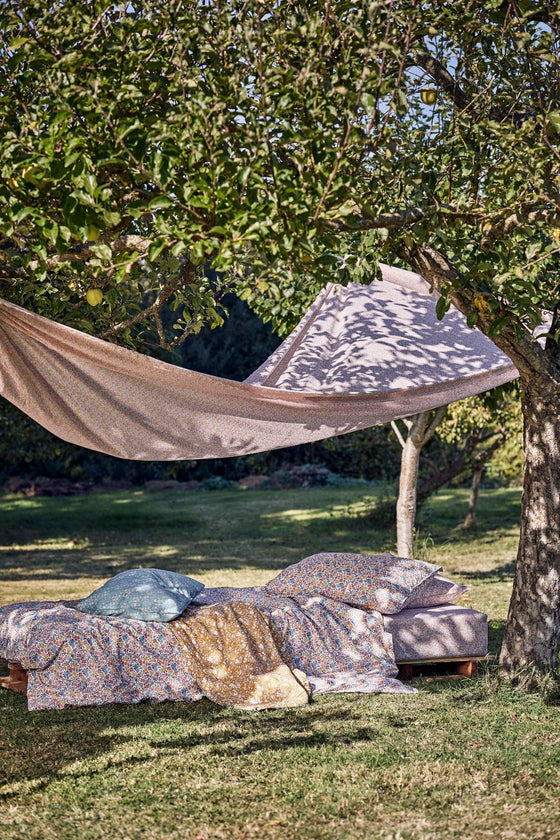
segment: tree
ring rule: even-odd
[[[399,493],[396,506],[397,551],[400,557],[414,557],[414,527],[416,518],[418,473],[421,450],[434,434],[446,411],[446,405],[432,412],[428,411],[403,420],[407,433],[405,438],[395,420],[391,425],[402,449],[399,485]]]
[[[529,666],[549,670],[557,661],[560,621],[560,319],[558,269],[560,242],[560,59],[558,47],[560,16],[556,4],[524,0],[421,4],[418,0],[282,2],[228,0],[212,3],[148,0],[115,6],[89,0],[82,3],[7,0],[1,7],[0,151],[3,160],[0,193],[0,275],[3,294],[107,337],[127,341],[131,327],[154,318],[163,344],[171,344],[158,315],[166,299],[182,310],[184,330],[196,330],[204,320],[219,320],[219,295],[232,285],[262,314],[288,328],[325,280],[373,279],[378,259],[398,260],[424,275],[440,293],[439,314],[452,302],[509,356],[520,372],[525,433],[525,462],[521,532],[513,592],[500,664],[509,675]],[[222,273],[214,287],[202,280],[200,266],[206,260]],[[84,312],[84,292],[100,287],[104,303]],[[552,313],[543,344],[532,338],[546,308]]]
[[[392,422],[391,427],[401,447],[401,461],[398,498],[395,506],[393,500],[384,500],[376,507],[375,518],[382,522],[392,520],[396,515],[397,549],[398,555],[412,557],[414,552],[414,535],[417,510],[439,489],[470,470],[472,474],[471,492],[467,514],[462,527],[467,528],[474,526],[476,519],[476,508],[480,483],[488,462],[515,432],[519,413],[511,387],[505,386],[475,397],[471,397],[441,408]],[[441,443],[451,448],[452,456],[449,460],[440,450],[437,460],[424,454],[423,461],[429,472],[420,478],[421,453],[435,434]]]
[[[521,432],[521,421],[516,382],[485,394],[465,399],[450,406],[446,417],[438,429],[438,435],[442,441],[452,446],[457,455],[442,468],[435,464],[433,474],[419,489],[420,497],[468,471],[472,473],[470,494],[467,513],[462,527],[467,529],[476,525],[476,510],[481,480],[488,465],[500,450],[509,442],[514,449]]]

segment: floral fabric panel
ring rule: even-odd
[[[29,672],[28,709],[60,708],[70,705],[94,705],[106,703],[135,703],[144,700],[199,700],[204,692],[186,666],[183,650],[168,623],[142,622],[129,619],[92,616],[78,612],[67,602],[34,602],[0,608],[0,658],[18,662]],[[391,636],[384,629],[383,618],[378,612],[361,610],[338,601],[320,596],[278,597],[259,587],[205,589],[187,610],[188,615],[196,614],[195,606],[236,601],[251,604],[269,618],[275,643],[282,661],[293,671],[300,671],[306,675],[313,693],[358,691],[412,693],[416,690],[397,681]]]
[[[0,657],[21,664],[28,672],[28,708],[32,710],[113,703],[135,703],[145,700],[199,700],[203,694],[183,665],[181,651],[167,624],[141,622],[128,619],[98,617],[79,612],[63,602],[31,602],[0,608]]]
[[[397,557],[389,553],[376,555],[349,553],[318,553],[288,567],[266,585],[265,589],[272,594],[291,597],[303,594],[315,594],[338,600],[357,607],[373,609],[385,614],[395,613],[403,609],[408,599],[438,571],[440,567],[409,558]]]
[[[398,671],[393,655],[392,636],[385,631],[383,617],[379,612],[362,610],[336,600],[319,596],[302,595],[290,598],[273,595],[264,587],[241,588],[224,587],[206,589],[193,603],[222,603],[234,600],[253,604],[271,619],[275,640],[284,662],[304,672],[307,676],[313,693],[347,692],[414,693],[415,689],[400,682],[396,677]]]
[[[253,605],[240,602],[225,602],[211,606],[188,609],[185,615],[169,624],[180,645],[185,661],[185,667],[205,696],[216,703],[246,709],[261,709],[307,705],[310,691],[305,675],[296,669],[293,673],[281,658],[274,640],[269,619]]]
[[[438,574],[436,574],[415,590],[407,600],[405,606],[406,609],[411,609],[436,606],[453,603],[464,595],[470,588],[459,583],[451,581]]]

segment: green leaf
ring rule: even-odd
[[[174,206],[175,204],[171,197],[167,196],[158,196],[150,201],[148,205],[149,209],[154,210],[162,209],[166,209]]]
[[[166,247],[167,243],[166,243],[165,239],[158,239],[151,243],[148,249],[148,256],[150,261],[154,262],[157,258],[163,251]]]
[[[12,40],[8,45],[9,50],[17,49],[30,41],[30,37],[21,36]]]
[[[438,320],[442,320],[445,314],[450,308],[450,302],[448,298],[442,295],[438,299],[436,305],[436,313]]]
[[[92,251],[102,260],[106,262],[112,263],[113,259],[113,253],[110,247],[105,243],[97,243],[92,247]]]
[[[560,111],[553,111],[548,113],[548,124],[554,129],[555,133],[560,134]]]

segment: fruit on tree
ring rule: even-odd
[[[103,298],[103,293],[101,289],[97,288],[92,288],[87,291],[86,295],[86,299],[88,303],[92,306],[97,306],[102,302]]]

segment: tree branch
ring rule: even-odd
[[[404,450],[405,444],[405,440],[395,420],[393,420],[390,425],[400,445]]]
[[[473,101],[463,90],[454,78],[440,61],[429,54],[421,51],[415,51],[412,56],[414,63],[424,69],[444,91],[448,94],[460,111],[467,111],[471,106]]]
[[[524,208],[522,204],[516,212],[495,222],[486,222],[492,226],[480,244],[482,248],[489,248],[494,241],[507,235],[517,228],[527,225],[539,223],[546,223],[552,226],[560,224],[560,207],[555,207],[535,209]]]
[[[463,449],[451,463],[441,470],[436,470],[434,474],[420,483],[417,492],[417,497],[419,506],[425,502],[434,492],[472,467],[483,466],[505,440],[505,436],[501,434],[489,447],[473,455],[474,450],[478,441],[468,441]]]
[[[546,207],[540,206],[535,201],[522,203],[515,207],[515,212],[511,212],[513,208],[509,207],[498,210],[491,214],[482,210],[469,210],[449,204],[433,205],[396,210],[374,216],[356,204],[356,216],[350,217],[352,221],[338,220],[323,220],[323,224],[344,232],[383,229],[395,230],[407,227],[429,215],[437,213],[452,225],[456,222],[462,222],[488,231],[483,241],[491,245],[494,240],[509,233],[517,227],[529,224],[546,223],[552,226],[560,224],[560,207],[550,204]]]
[[[169,279],[165,282],[153,303],[149,306],[124,321],[115,324],[107,330],[99,335],[101,339],[110,339],[149,317],[155,316],[160,342],[162,341],[163,326],[159,314],[165,304],[172,294],[180,288],[193,282],[196,276],[196,268],[189,263],[187,263],[179,274]],[[163,335],[164,348],[168,350],[170,346]]]
[[[474,303],[476,291],[463,275],[459,273],[443,254],[429,246],[414,245],[410,248],[403,243],[399,248],[399,255],[416,271],[420,274],[438,291],[444,290],[455,307],[467,317],[471,313],[478,312],[478,326],[484,334],[488,335],[493,322],[492,313],[478,310]],[[534,340],[532,335],[519,320],[515,325],[507,326],[498,334],[491,338],[503,352],[507,354],[519,371],[526,385],[533,386],[539,381],[544,396],[550,389],[555,395],[558,387],[558,381],[550,365],[550,360],[544,349]]]
[[[393,230],[408,227],[434,211],[433,207],[426,208],[418,207],[392,211],[387,213],[382,213],[377,216],[370,215],[362,206],[355,204],[355,215],[350,217],[352,221],[347,221],[343,219],[321,219],[322,226],[340,232],[361,232],[376,229],[386,229]]]
[[[455,79],[441,62],[428,53],[421,51],[415,51],[412,57],[414,63],[426,71],[434,80],[450,97],[460,112],[470,114],[476,123],[484,117],[496,122],[502,122],[511,117],[514,124],[519,125],[530,117],[534,117],[534,113],[520,112],[503,112],[495,106],[480,108],[476,106],[477,97],[472,98],[468,96]]]
[[[428,427],[426,430],[424,438],[424,443],[428,442],[434,434],[437,427],[442,420],[447,410],[447,405],[438,407],[435,411]]]
[[[7,279],[24,279],[29,276],[28,272],[22,267],[15,267],[0,265],[0,278]]]
[[[530,21],[538,22],[546,24],[557,32],[560,24],[560,12],[556,4],[548,2],[541,2],[535,10],[520,11],[517,2],[511,2],[511,0],[506,0],[498,7],[505,13],[512,12],[515,17],[525,22]]]
[[[51,257],[46,260],[46,266],[47,270],[52,270],[62,263],[75,261],[80,262],[85,262],[97,256],[94,242],[89,241],[78,245],[74,248],[62,254],[57,254]],[[140,235],[126,235],[117,237],[114,241],[105,241],[102,243],[107,245],[115,255],[129,251],[138,251],[141,256],[147,252],[152,240]],[[29,263],[29,268],[33,270],[37,269],[39,265],[38,261],[34,260]]]

